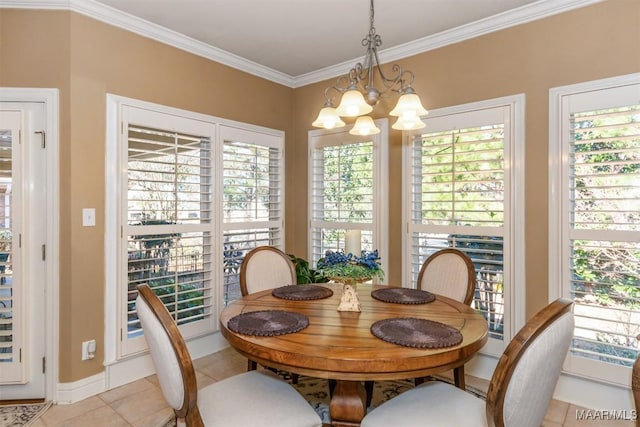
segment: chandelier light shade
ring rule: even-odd
[[[329,106],[321,109],[321,110],[317,118],[312,124],[314,127],[318,127],[328,129],[332,129],[336,127],[340,127],[345,126],[345,122],[341,119],[337,112],[335,108]]]
[[[373,109],[372,105],[367,104],[362,93],[355,88],[345,92],[341,99],[340,105],[335,109],[339,115],[345,117],[356,117],[370,113]]]
[[[391,70],[394,74],[390,76],[385,75],[378,58],[378,49],[382,44],[381,38],[376,32],[374,25],[374,2],[370,0],[370,27],[368,35],[362,40],[362,45],[367,48],[364,60],[350,69],[349,73],[338,78],[335,85],[326,88],[324,93],[326,102],[317,119],[311,124],[315,127],[321,127],[327,129],[346,125],[339,117],[359,117],[350,133],[357,135],[367,135],[379,132],[369,114],[382,97],[393,95],[400,95],[397,104],[389,114],[399,118],[391,128],[405,130],[411,130],[420,129],[426,126],[420,117],[428,113],[412,86],[414,75],[410,70],[404,70],[399,64],[393,64]],[[334,109],[333,96],[341,95],[338,107]],[[382,85],[376,87],[376,81]]]
[[[376,127],[375,123],[371,117],[366,115],[358,117],[353,127],[349,132],[350,134],[363,136],[372,135],[380,133],[380,129]]]
[[[389,115],[408,118],[411,117],[417,117],[428,114],[428,111],[422,106],[421,101],[417,94],[413,93],[406,93],[400,97],[394,109],[388,113]]]

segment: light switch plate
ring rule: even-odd
[[[83,208],[82,211],[82,225],[85,226],[95,226],[96,224],[95,212],[95,208]]]

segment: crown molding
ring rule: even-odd
[[[0,0],[0,8],[67,10],[73,11],[103,22],[234,68],[279,84],[293,88],[300,87],[346,74],[361,57],[298,76],[291,76],[196,40],[166,28],[123,12],[92,0]],[[453,29],[419,39],[391,48],[380,51],[379,55],[381,64],[387,63],[480,36],[600,2],[605,0],[541,0],[534,3]]]
[[[432,50],[494,32],[565,12],[604,1],[605,0],[541,0],[534,3],[462,26],[386,49],[379,51],[380,64],[385,64]],[[352,67],[364,57],[360,57],[298,76],[294,77],[294,87],[299,87],[347,74]]]

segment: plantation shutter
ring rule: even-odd
[[[447,247],[459,248],[470,257],[476,270],[477,282],[472,306],[482,313],[488,322],[490,341],[497,341],[495,353],[502,348],[509,322],[505,322],[505,311],[508,281],[508,261],[505,257],[506,242],[509,237],[506,221],[510,214],[508,205],[510,184],[505,169],[505,159],[509,154],[510,128],[509,107],[496,107],[426,118],[427,131],[412,138],[408,163],[410,167],[408,203],[407,209],[410,219],[408,226],[407,252],[410,257],[410,278],[414,285],[423,262],[434,252]]]
[[[213,264],[212,223],[213,217],[212,148],[213,126],[196,120],[170,116],[132,108],[125,109],[126,141],[126,176],[123,193],[127,195],[124,208],[123,231],[126,259],[126,289],[123,293],[126,309],[123,323],[126,327],[123,355],[145,347],[141,337],[142,331],[135,309],[138,284],[147,283],[160,298],[187,338],[210,329],[212,324],[213,286]]]
[[[22,348],[28,349],[27,328],[25,324],[26,314],[25,294],[21,271],[22,263],[20,250],[13,250],[19,247],[18,243],[21,227],[21,218],[16,208],[22,204],[23,162],[20,147],[20,131],[23,118],[22,113],[17,111],[4,111],[2,115],[2,129],[0,129],[0,216],[0,383],[14,384],[27,382],[29,376],[26,352],[23,359]]]
[[[239,281],[239,269],[245,254],[250,250],[258,246],[268,245],[284,249],[284,229],[283,206],[284,182],[284,140],[282,134],[268,134],[222,126],[221,135],[223,142],[223,217],[224,239],[223,257],[224,271],[224,303],[227,304],[240,296]]]
[[[561,145],[567,159],[564,169],[563,197],[567,201],[563,217],[562,294],[575,301],[576,327],[567,367],[569,371],[622,384],[628,384],[628,371],[619,368],[631,366],[638,355],[638,337],[640,327],[640,185],[640,84],[587,91],[563,96],[561,117],[563,129]]]
[[[378,249],[382,260],[383,268],[388,259],[386,252],[386,238],[380,227],[386,223],[386,169],[382,167],[382,141],[386,138],[385,134],[365,137],[350,135],[345,129],[338,131],[315,131],[310,134],[309,192],[310,202],[310,254],[313,264],[328,251],[345,250],[346,231],[353,230],[360,235],[360,249],[368,251]]]

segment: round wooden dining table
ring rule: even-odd
[[[329,408],[332,425],[336,427],[358,426],[366,413],[365,392],[362,381],[418,378],[442,372],[462,365],[471,359],[487,342],[487,323],[481,314],[464,304],[439,295],[431,302],[420,304],[404,304],[384,302],[371,296],[372,290],[386,287],[358,284],[357,291],[361,306],[361,312],[337,311],[343,285],[330,283],[321,285],[333,290],[333,295],[322,299],[306,300],[281,299],[272,295],[272,289],[241,297],[224,308],[220,316],[221,333],[238,352],[261,365],[302,375],[335,380],[335,385]],[[459,330],[463,340],[457,345],[430,349],[409,347],[388,342],[373,335],[370,328],[375,321],[392,318],[417,318],[443,323]],[[228,327],[229,320],[244,313],[266,310],[279,310],[302,314],[308,318],[308,326],[297,332],[274,336],[258,336],[235,332]]]

